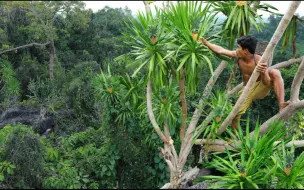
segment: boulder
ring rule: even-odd
[[[11,125],[15,125],[19,123],[26,125],[32,126],[34,131],[40,134],[41,135],[48,131],[54,127],[54,121],[52,115],[52,114],[47,113],[45,109],[44,108],[40,109],[36,109],[23,107],[13,107],[3,111],[0,117],[0,129],[9,124]]]

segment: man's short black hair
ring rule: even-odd
[[[241,36],[237,41],[238,44],[244,49],[248,49],[249,52],[253,54],[255,53],[255,51],[257,43],[257,39],[255,37],[251,36]]]

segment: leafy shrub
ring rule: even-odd
[[[45,155],[46,163],[45,171],[46,175],[43,182],[43,188],[112,188],[116,185],[115,181],[116,173],[115,166],[116,168],[116,162],[119,158],[119,153],[116,147],[107,142],[102,133],[101,129],[97,130],[89,127],[86,131],[74,134],[68,137],[60,137],[53,146],[48,140],[43,141],[47,147],[47,150]]]
[[[41,177],[44,159],[43,161],[43,157],[44,147],[41,143],[38,134],[34,134],[33,130],[29,127],[24,125],[20,125],[12,126],[8,125],[3,128],[0,132],[1,150],[1,161],[2,172],[5,167],[8,175],[5,178],[3,182],[5,187],[16,188],[39,188],[41,185]]]
[[[1,60],[0,61],[1,70],[0,71],[2,80],[1,89],[2,89],[0,92],[2,98],[1,102],[7,105],[8,106],[10,106],[15,103],[19,100],[20,92],[20,82],[16,79],[16,75],[14,70],[10,62]]]
[[[290,152],[286,153],[285,143],[289,142],[291,138],[284,138],[286,131],[283,122],[274,122],[263,136],[259,137],[260,127],[258,121],[255,128],[254,135],[250,138],[249,131],[249,122],[247,119],[246,132],[244,135],[240,127],[237,134],[235,135],[229,132],[234,139],[238,140],[242,144],[238,146],[230,144],[234,149],[230,150],[226,149],[224,157],[219,156],[214,154],[214,159],[210,162],[205,164],[207,167],[214,168],[224,173],[224,176],[205,176],[196,181],[196,183],[204,180],[209,179],[211,183],[215,183],[217,184],[210,187],[212,188],[225,188],[232,189],[236,188],[240,189],[249,188],[303,188],[304,176],[303,170],[304,166],[302,153],[295,161],[294,156],[294,148],[292,148]],[[237,153],[231,153],[235,151]]]

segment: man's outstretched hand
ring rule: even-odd
[[[199,41],[205,45],[208,41],[204,38],[202,36],[201,38],[200,36]]]

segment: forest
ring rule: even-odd
[[[112,8],[107,6],[95,12],[86,8],[83,1],[0,1],[0,183],[0,188],[85,189],[198,188],[202,189],[217,188],[239,189],[250,188],[283,189],[304,188],[304,29],[304,17],[294,13],[301,2],[291,1],[287,13],[274,13],[275,7],[259,1],[190,1],[166,2],[162,8],[155,8],[152,1],[137,1],[145,4],[146,11],[134,13],[128,8]],[[229,50],[236,49],[237,39],[246,35],[253,35],[261,45],[256,51],[270,67],[279,69],[284,80],[285,100],[290,100],[291,104],[280,112],[275,94],[273,90],[263,99],[254,101],[241,118],[238,130],[231,129],[231,120],[239,110],[239,104],[259,75],[255,70],[240,96],[236,95],[242,85],[242,76],[233,59],[214,53],[199,41],[200,36]],[[263,21],[257,10],[270,12],[267,22]],[[218,22],[219,14],[226,15],[222,22]]]

